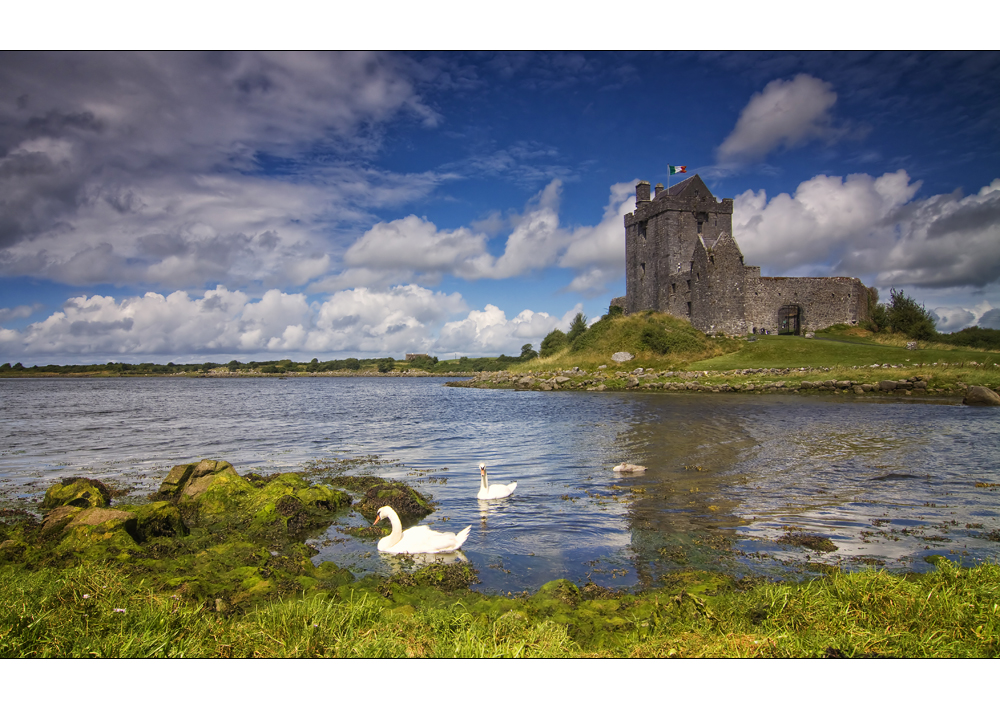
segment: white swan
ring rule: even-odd
[[[517,481],[506,485],[502,484],[496,484],[490,485],[488,481],[485,463],[480,463],[481,486],[476,498],[481,500],[500,499],[510,496],[514,491],[517,485]]]
[[[378,510],[373,526],[383,519],[389,519],[392,527],[390,535],[379,540],[377,547],[379,551],[395,554],[409,554],[444,553],[457,551],[466,540],[471,530],[471,526],[466,527],[457,534],[449,532],[436,532],[425,525],[417,526],[402,530],[400,520],[396,512],[390,506],[384,506]]]
[[[613,468],[613,472],[624,473],[631,473],[644,472],[647,468],[644,466],[627,463],[623,463]]]

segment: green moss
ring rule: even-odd
[[[98,480],[78,477],[65,479],[60,483],[52,486],[48,489],[40,506],[43,509],[51,509],[62,506],[73,506],[82,508],[93,507],[106,507],[110,502],[111,496],[106,486]]]

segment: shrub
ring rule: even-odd
[[[540,357],[547,357],[555,354],[569,345],[569,342],[565,333],[558,329],[555,329],[544,338],[540,346]]]

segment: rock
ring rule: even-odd
[[[134,510],[137,516],[137,535],[140,540],[145,541],[155,537],[162,537],[185,536],[189,531],[182,519],[179,509],[173,503],[161,501],[142,506]]]
[[[897,389],[897,382],[890,380],[883,380],[878,383],[879,389],[883,391],[891,391]]]
[[[866,389],[861,385],[854,385],[853,388],[854,393],[858,395],[865,393]]]
[[[52,486],[46,491],[44,499],[40,506],[44,509],[51,509],[66,505],[82,508],[95,507],[106,507],[110,502],[111,496],[106,486],[98,480],[77,477],[64,479],[61,483]]]
[[[917,350],[918,348],[918,344],[916,341],[906,342],[906,349],[909,350]]]
[[[111,532],[122,529],[134,537],[136,533],[137,516],[134,512],[105,508],[90,508],[79,513],[65,526],[68,531],[80,526],[104,526],[106,531]]]
[[[631,353],[625,352],[617,352],[612,355],[612,360],[620,363],[629,361],[635,358]]]
[[[808,332],[803,336],[806,338],[810,338],[810,339],[815,337],[814,333],[810,332]]]
[[[557,384],[563,384],[570,381],[570,378],[563,376],[558,376],[554,378],[554,383]]]
[[[974,406],[1000,406],[1000,396],[989,388],[980,386],[971,386],[963,399],[963,404]]]
[[[174,466],[167,475],[166,479],[162,482],[158,492],[163,495],[168,496],[172,496],[177,494],[188,480],[197,464],[183,464]]]
[[[66,505],[55,508],[46,513],[43,519],[42,530],[42,534],[46,536],[61,533],[67,525],[76,515],[82,511],[82,508],[70,505]]]

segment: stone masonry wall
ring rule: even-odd
[[[752,278],[746,280],[746,322],[748,329],[756,328],[777,332],[779,328],[778,313],[781,307],[787,305],[798,305],[800,310],[800,332],[804,333],[821,329],[840,323],[855,324],[868,318],[867,290],[859,279],[844,277],[813,278],[764,277]]]

